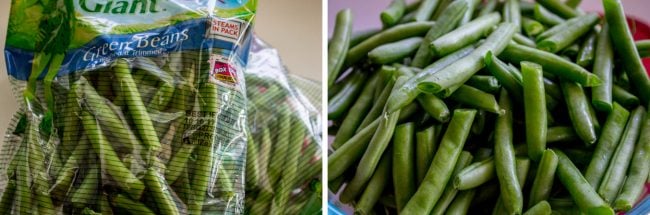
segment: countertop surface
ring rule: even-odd
[[[321,35],[322,27],[322,2],[313,0],[306,1],[296,0],[278,0],[268,1],[264,0],[258,2],[258,12],[255,27],[256,34],[278,50],[285,64],[291,73],[310,79],[321,81],[322,55]],[[0,133],[4,134],[12,115],[18,109],[18,104],[11,92],[11,87],[7,77],[4,50],[0,54]],[[11,0],[0,0],[0,50],[3,50],[6,37],[6,32]]]

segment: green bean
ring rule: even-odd
[[[627,108],[633,108],[639,105],[639,100],[635,95],[628,92],[624,89],[621,87],[617,85],[612,85],[612,92],[613,100],[618,103]]]
[[[530,166],[530,161],[528,158],[520,157],[516,157],[515,161],[517,178],[519,183],[520,187],[524,187]],[[503,196],[500,195],[497,200],[495,207],[492,214],[503,214],[508,213],[504,210],[506,210],[505,205],[506,203],[503,202]]]
[[[585,177],[594,189],[598,188],[605,173],[607,167],[622,136],[625,126],[627,123],[629,115],[628,111],[615,102],[612,111],[608,116],[606,121],[603,127],[602,134],[597,143],[594,152],[593,158],[589,164],[585,173]]]
[[[431,215],[442,215],[447,209],[452,202],[459,191],[459,190],[453,187],[453,181],[450,180],[445,187],[443,192],[438,202],[436,203],[431,212]],[[453,171],[451,175],[454,176],[461,172],[464,168],[470,164],[473,158],[470,152],[462,151],[459,156],[458,160],[455,165]]]
[[[553,186],[554,178],[558,163],[558,159],[557,155],[552,150],[548,149],[544,151],[544,152],[540,160],[531,190],[528,205],[530,207],[534,207],[535,205],[548,199],[551,193],[551,189]]]
[[[328,119],[338,119],[343,117],[355,100],[361,92],[363,88],[366,78],[365,74],[360,71],[356,71],[355,73],[351,74],[352,75],[351,79],[341,92],[328,101]]]
[[[418,22],[426,21],[431,20],[431,18],[437,6],[438,6],[439,0],[421,0],[420,6],[419,7],[415,12],[415,21]]]
[[[14,209],[17,214],[32,214],[33,210],[32,203],[31,176],[30,168],[28,163],[29,161],[28,142],[28,138],[24,138],[16,154],[13,159],[17,161],[15,175],[17,183],[16,184],[16,191],[15,204]],[[31,129],[28,125],[27,129]]]
[[[348,50],[351,46],[350,44],[352,28],[352,13],[350,9],[345,9],[338,12],[337,15],[335,27],[332,38],[328,45],[328,87],[332,86],[338,77],[339,74],[342,69]]]
[[[171,190],[167,184],[166,185],[165,180],[154,168],[149,168],[145,176],[145,183],[147,184],[147,188],[152,194],[155,200],[158,209],[161,214],[179,214],[179,211],[173,199],[172,195]]]
[[[128,197],[121,194],[119,194],[113,198],[112,202],[115,207],[121,208],[126,210],[133,214],[152,215],[156,214],[155,213],[145,205],[142,203],[129,199]]]
[[[390,150],[382,156],[381,160],[378,165],[377,169],[374,173],[358,202],[355,209],[355,214],[371,214],[373,206],[376,204],[382,195],[382,192],[389,183],[390,176],[391,172],[391,155]]]
[[[459,28],[441,36],[430,43],[430,47],[435,56],[444,56],[463,47],[473,43],[489,32],[493,26],[501,21],[501,16],[497,13],[494,13],[478,18],[466,24]]]
[[[509,22],[515,25],[516,28],[518,33],[520,33],[522,28],[522,22],[520,6],[520,1],[516,0],[506,0],[504,5],[503,8],[504,13],[504,17],[503,17],[505,22]]]
[[[528,154],[531,159],[538,161],[546,148],[547,123],[545,93],[543,82],[542,68],[539,64],[523,61],[521,62],[523,81],[523,91],[525,112],[526,132],[526,141],[528,145]]]
[[[645,111],[643,107],[639,107],[632,111],[624,132],[618,145],[612,157],[603,179],[599,187],[598,192],[603,199],[604,200],[609,203],[613,203],[625,179],[625,174],[627,171],[633,153],[634,145],[637,141],[639,134],[642,120],[644,119]]]
[[[165,174],[165,178],[170,184],[176,181],[182,172],[186,170],[188,160],[194,149],[196,145],[190,144],[182,144],[180,147],[172,157],[166,166]]]
[[[556,126],[554,127],[549,127],[547,130],[547,134],[546,141],[547,143],[558,142],[570,142],[578,140],[579,138],[575,132],[573,127],[567,126]]]
[[[459,192],[453,201],[449,206],[445,214],[449,214],[452,215],[456,214],[458,215],[463,214],[467,214],[467,210],[468,211],[474,197],[476,193],[476,189],[472,189],[470,190],[464,190]]]
[[[551,215],[552,213],[551,207],[549,203],[546,201],[544,200],[539,202],[527,210],[523,215]]]
[[[369,142],[376,130],[381,120],[377,119],[365,127],[351,138],[340,148],[332,153],[328,158],[328,181],[332,181],[340,176],[355,162],[361,157],[368,146]]]
[[[382,75],[378,73],[371,77],[367,84],[364,86],[362,91],[355,102],[350,109],[350,114],[346,115],[334,140],[331,145],[334,149],[339,148],[344,143],[351,137],[354,135],[357,130],[363,119],[364,115],[359,113],[367,113],[372,108],[373,98],[374,91],[376,86],[379,81],[379,76]],[[357,113],[359,114],[352,114]]]
[[[411,77],[406,83],[402,84],[400,89],[396,91],[391,92],[388,98],[387,107],[388,113],[393,112],[402,108],[411,103],[416,99],[420,92],[417,88],[418,83],[425,79],[427,77],[440,71],[453,63],[466,56],[474,50],[473,46],[469,46],[444,57],[440,59],[434,63],[428,66],[421,72]],[[456,1],[459,2],[464,2],[462,1]]]
[[[368,54],[369,59],[378,64],[386,64],[395,62],[400,60],[415,53],[420,45],[422,41],[422,37],[413,37],[394,42],[385,44],[377,47],[370,51]]]
[[[79,139],[79,129],[80,125],[78,115],[80,113],[81,107],[77,101],[79,97],[76,96],[76,93],[79,87],[79,84],[72,84],[67,94],[65,105],[65,110],[62,114],[63,126],[63,130],[61,140],[61,148],[60,152],[62,156],[61,159],[66,159],[70,156],[70,152],[74,151],[75,145]]]
[[[465,168],[459,173],[454,177],[454,187],[459,190],[466,190],[475,188],[485,183],[495,177],[495,169],[494,158],[491,158],[478,162],[473,163]]]
[[[480,0],[465,0],[468,4],[468,8],[464,13],[462,19],[459,21],[459,25],[464,25],[472,20],[474,12],[477,7],[481,2]]]
[[[384,28],[386,28],[394,25],[401,19],[405,12],[406,4],[404,0],[394,0],[389,4],[388,8],[384,9],[380,14],[380,18],[383,24]]]
[[[114,68],[115,72],[114,73],[121,86],[119,93],[123,93],[123,97],[127,104],[130,115],[133,119],[137,132],[140,136],[140,138],[149,151],[150,155],[155,156],[160,152],[161,145],[152,123],[151,119],[140,96],[135,82],[133,81],[129,67],[128,62],[124,60],[118,60]],[[149,157],[144,159],[149,160]]]
[[[188,210],[190,214],[197,214],[201,213],[210,182],[210,178],[209,176],[212,171],[213,166],[215,162],[214,155],[214,148],[212,144],[216,140],[214,134],[217,128],[216,122],[202,124],[208,128],[201,128],[201,130],[213,131],[207,137],[200,135],[194,136],[208,143],[208,145],[201,144],[197,146],[194,167],[194,173],[190,184],[192,188],[194,199],[188,203]],[[201,112],[214,113],[219,113],[219,103],[217,99],[218,94],[216,85],[211,83],[202,83],[198,88],[198,94],[197,98]]]
[[[572,29],[574,25],[578,24],[579,23],[583,23],[593,18],[593,14],[589,15],[584,15],[572,18],[565,21],[545,31],[536,37],[536,41],[541,41],[552,36]]]
[[[498,92],[501,86],[498,80],[498,79],[493,76],[479,75],[474,75],[465,83],[468,85],[474,87],[482,91],[484,91],[493,94]]]
[[[480,109],[500,115],[504,114],[504,110],[500,108],[496,100],[492,94],[487,93],[466,85],[462,85],[452,94],[451,94],[449,98],[460,103],[469,105]]]
[[[650,162],[650,115],[646,115],[641,129],[639,139],[636,144],[633,157],[627,173],[627,176],[624,184],[613,205],[616,211],[627,211],[631,209],[633,205],[640,197],[644,189],[645,179],[650,171],[650,166],[646,165]]]
[[[633,88],[638,94],[643,104],[647,104],[650,100],[650,79],[647,74],[647,72],[636,49],[632,35],[628,27],[625,14],[623,10],[622,3],[618,0],[603,0],[603,5],[606,19],[609,26],[609,32],[618,55],[623,61],[623,67],[631,82]]]
[[[484,60],[487,68],[493,76],[499,80],[499,81],[517,103],[523,102],[523,87],[520,79],[514,76],[509,70],[507,65],[496,57],[491,51],[489,51],[485,56]]]
[[[560,99],[561,100],[563,98],[561,89],[560,88],[559,84],[547,78],[545,78],[543,79],[544,83],[544,87],[546,94],[556,99]]]
[[[538,0],[537,2],[550,10],[564,18],[570,18],[575,17],[579,15],[579,13],[571,7],[566,5],[562,2],[558,0]]]
[[[609,112],[612,110],[612,87],[613,83],[612,73],[614,65],[614,57],[613,48],[609,32],[609,25],[605,24],[598,35],[593,68],[593,73],[601,79],[603,84],[592,88],[592,103],[595,108],[600,111]]]
[[[557,154],[559,160],[556,174],[557,174],[560,181],[569,192],[580,209],[583,213],[592,214],[614,214],[614,212],[600,196],[596,192],[592,186],[587,181],[580,172],[580,171],[563,152],[554,149],[553,151]]]
[[[437,21],[431,28],[427,33],[424,38],[413,59],[411,66],[422,68],[428,65],[433,59],[433,52],[429,48],[429,44],[443,35],[454,29],[462,17],[464,13],[468,8],[467,1],[455,1],[449,5],[437,20]]]
[[[521,34],[515,33],[512,39],[515,43],[533,48],[536,48],[537,45],[536,44],[533,40]]]
[[[648,57],[650,57],[650,40],[639,40],[635,42],[635,45],[639,54],[639,56],[643,58]]]
[[[415,157],[414,144],[414,137],[415,123],[411,122],[396,126],[392,141],[393,145],[392,170],[393,184],[395,195],[397,208],[399,212],[408,201],[415,191],[416,187],[415,170],[415,165],[414,161]]]
[[[475,110],[470,110],[456,109],[441,142],[439,149],[434,157],[430,168],[422,183],[402,211],[405,214],[428,214],[438,201],[443,191],[445,186],[451,177],[453,167],[457,161],[461,151],[469,133],[470,128],[476,112]]]
[[[539,4],[535,4],[534,14],[534,18],[538,21],[546,25],[553,26],[560,24],[566,21],[566,20],[561,17],[560,17],[552,12],[549,11],[543,6]]]
[[[542,39],[537,41],[537,47],[541,50],[550,52],[555,53],[569,46],[585,34],[597,24],[599,18],[597,14],[591,13],[590,14],[584,15],[577,18],[579,20],[575,22],[558,32],[547,37],[542,37]]]
[[[546,71],[565,79],[576,82],[586,87],[597,86],[601,84],[601,80],[596,76],[587,71],[583,68],[551,53],[511,43],[506,48],[500,56],[511,62],[516,63],[523,61],[530,61],[541,65],[544,69]]]
[[[16,196],[16,188],[17,184],[16,180],[12,179],[11,179],[7,181],[7,185],[4,190],[2,196],[0,200],[0,214],[10,214],[12,210],[15,194]]]
[[[273,200],[270,212],[272,214],[283,214],[288,201],[296,179],[298,174],[299,160],[305,137],[305,129],[301,123],[300,119],[294,118],[292,124],[290,139],[291,138],[290,142],[287,146],[283,155],[285,155],[285,160],[283,165],[282,178],[279,185]]]
[[[443,100],[439,98],[434,95],[428,94],[422,94],[417,97],[418,102],[423,109],[432,117],[440,122],[447,122],[450,116],[450,112],[447,106]]]
[[[380,116],[384,109],[391,93],[395,85],[395,81],[391,79],[388,82],[384,87],[379,97],[374,101],[373,100],[373,105],[371,109],[367,113],[365,117],[361,123],[356,130],[358,134],[358,132],[373,122]]]
[[[503,23],[477,48],[467,56],[451,64],[438,72],[428,76],[417,84],[417,88],[424,92],[433,93],[440,93],[444,91],[443,95],[449,95],[454,92],[447,89],[449,88],[463,83],[484,66],[483,61],[483,57],[488,51],[492,51],[495,53],[500,53],[510,40],[515,31],[514,25]]]
[[[405,7],[405,12],[408,13],[415,11],[419,8],[422,2],[423,1],[417,0],[419,1],[414,1],[410,3],[407,3]]]
[[[515,154],[513,144],[513,120],[512,105],[507,90],[501,90],[499,98],[499,106],[503,108],[505,113],[497,118],[495,128],[494,138],[495,164],[496,173],[500,186],[502,197],[505,201],[509,202],[507,210],[510,214],[516,214],[521,213],[523,206],[522,188],[517,181],[515,161]]]
[[[415,153],[416,161],[415,165],[417,182],[418,186],[424,178],[432,160],[436,149],[437,149],[437,138],[439,134],[436,131],[440,125],[433,125],[421,130],[416,132],[416,140]]]
[[[70,155],[66,161],[62,169],[60,170],[55,182],[50,189],[50,193],[55,199],[60,200],[64,200],[66,195],[69,191],[73,182],[74,176],[80,166],[82,161],[88,152],[89,147],[88,138],[84,135],[83,135]]]
[[[74,207],[78,208],[82,208],[93,203],[95,199],[98,192],[100,176],[98,167],[94,166],[88,170],[85,176],[80,185],[72,194],[69,201],[71,202]]]
[[[399,111],[392,113],[383,113],[379,125],[358,165],[355,175],[344,191],[344,195],[341,196],[341,201],[348,202],[355,198],[370,178],[375,170],[381,156],[384,152],[390,141],[390,137],[392,136],[400,114]],[[407,77],[402,76],[395,82],[402,83],[407,79]]]
[[[583,89],[579,84],[566,81],[567,80],[562,80],[560,85],[562,89],[569,114],[569,116],[578,136],[586,143],[590,145],[596,142],[597,138],[597,133],[596,124],[590,113],[589,106],[590,104],[587,99]]]
[[[598,34],[594,31],[592,30],[586,37],[583,41],[577,56],[576,63],[581,66],[585,68],[592,66],[595,54],[596,39]]]
[[[497,7],[498,1],[496,0],[487,0],[484,5],[482,5],[481,9],[478,14],[477,16],[479,17],[484,16],[493,12]]]
[[[106,139],[97,123],[97,119],[87,112],[82,112],[82,118],[83,126],[94,151],[105,165],[101,167],[116,181],[118,186],[135,199],[140,199],[145,187],[142,181],[141,181],[122,163],[117,155]]]
[[[291,132],[291,117],[287,106],[281,106],[277,112],[278,116],[277,122],[276,126],[278,126],[277,136],[275,136],[275,142],[278,144],[273,145],[271,155],[269,166],[268,180],[270,185],[274,187],[277,186],[277,183],[281,177],[286,155],[286,150],[291,140],[290,138]]]
[[[523,17],[522,20],[522,25],[525,32],[528,36],[534,37],[545,31],[545,29],[544,25],[537,21],[526,17]]]
[[[364,41],[369,38],[376,34],[380,33],[383,30],[380,28],[370,28],[372,29],[368,29],[354,32],[351,33],[351,37],[349,43],[349,47],[353,47]],[[333,42],[330,39],[329,43]],[[346,54],[342,55],[345,56],[345,55]]]
[[[414,22],[412,23],[400,24],[385,30],[367,39],[355,46],[350,49],[349,50],[345,59],[345,66],[349,66],[354,64],[366,56],[368,52],[377,47],[383,44],[389,43],[416,36],[421,36],[427,32],[434,24],[434,22]]]

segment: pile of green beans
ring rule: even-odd
[[[8,180],[8,185],[3,191],[0,203],[0,214],[201,214],[222,211],[243,194],[240,183],[233,180],[241,173],[236,173],[235,155],[222,156],[227,149],[215,147],[218,137],[217,128],[227,126],[225,122],[220,122],[221,104],[217,90],[224,89],[209,81],[208,72],[197,73],[198,68],[208,69],[208,64],[198,64],[191,60],[207,56],[191,51],[170,54],[170,61],[144,57],[116,60],[110,65],[95,70],[73,73],[61,78],[68,81],[57,82],[52,85],[57,101],[54,120],[55,132],[47,136],[39,126],[38,111],[23,112],[12,134],[19,141],[11,142],[16,150],[4,171]],[[230,102],[245,97],[238,95]],[[229,110],[237,113],[237,107]]]
[[[298,91],[291,85],[283,74],[284,79],[247,72],[245,76],[247,88],[248,106],[248,124],[249,134],[247,146],[246,177],[246,202],[246,214],[313,214],[321,209],[321,190],[320,186],[321,162],[320,136],[311,128],[319,121],[313,119],[315,113],[311,112],[298,97]]]
[[[523,2],[518,0],[456,1],[422,1],[412,9],[403,1],[395,0],[380,15],[384,29],[354,32],[348,51],[330,50],[329,57],[346,58],[342,67],[329,74],[335,81],[329,88],[330,149],[328,163],[328,180],[330,193],[338,204],[351,204],[357,214],[607,214],[630,210],[641,196],[650,172],[650,114],[646,114],[650,99],[650,80],[639,58],[650,55],[650,41],[633,42],[620,0],[603,0],[604,17],[577,9],[580,1],[539,0],[535,2]],[[334,33],[329,44],[339,46],[351,39]],[[339,20],[334,25],[350,27],[353,20]]]

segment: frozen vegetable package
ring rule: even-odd
[[[302,214],[309,215],[321,213],[321,188],[320,184],[322,132],[320,128],[321,122],[320,113],[320,84],[315,82],[288,75],[276,50],[257,38],[254,38],[248,68],[245,73],[247,86],[248,104],[248,123],[251,135],[249,139],[247,150],[246,177],[246,207],[249,214]]]
[[[0,214],[242,214],[244,207],[244,180],[247,136],[246,87],[243,73],[248,60],[257,0],[226,1],[132,0],[12,0],[5,52],[9,76],[14,92],[21,106],[7,132],[0,156]]]

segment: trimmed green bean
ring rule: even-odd
[[[350,43],[349,41],[349,47],[353,47],[364,41],[369,38],[376,34],[377,34],[383,30],[380,28],[370,28],[372,29],[368,29],[354,32],[351,33]],[[329,43],[333,42],[330,39]]]
[[[391,154],[390,150],[382,156],[381,160],[378,165],[377,169],[374,173],[367,186],[363,192],[355,208],[355,214],[372,214],[372,209],[382,196],[382,193],[390,181],[391,167],[391,158],[392,152]]]
[[[467,80],[484,66],[483,57],[489,51],[500,54],[512,37],[515,31],[515,27],[511,24],[503,23],[477,48],[467,56],[453,63],[441,70],[425,78],[417,84],[417,88],[424,92],[433,93],[442,93],[447,96],[454,92],[450,90],[448,90],[450,87],[459,85]]]
[[[433,215],[441,215],[445,212],[456,196],[459,190],[453,187],[453,181],[450,180],[445,187],[443,192],[439,200],[435,205],[432,210],[430,214]],[[462,171],[466,167],[470,164],[473,158],[471,154],[466,151],[462,151],[459,156],[458,160],[455,165],[452,174],[452,176],[456,175]]]
[[[64,200],[66,195],[71,187],[74,177],[78,169],[86,155],[90,146],[90,142],[89,144],[88,139],[84,134],[66,161],[62,169],[60,170],[55,182],[50,189],[50,193],[55,199],[60,200]]]
[[[643,107],[639,107],[632,111],[620,141],[612,157],[602,181],[600,184],[598,191],[603,200],[609,203],[613,203],[625,179],[625,175],[632,157],[635,143],[637,142],[641,126],[641,122],[644,120],[645,111]]]
[[[418,22],[426,21],[430,20],[434,12],[440,1],[441,0],[421,0],[420,6],[419,7],[415,12],[415,21]]]
[[[179,211],[173,198],[171,189],[170,188],[163,177],[153,168],[149,168],[146,173],[144,180],[148,190],[151,192],[155,200],[158,209],[161,214],[179,214]]]
[[[528,207],[534,207],[535,205],[548,199],[551,193],[551,188],[552,190],[556,170],[558,165],[558,158],[553,150],[548,149],[544,151],[544,152],[540,160],[530,193]]]
[[[596,40],[598,33],[592,30],[586,37],[583,41],[578,54],[576,58],[576,63],[581,66],[585,68],[589,67],[593,64],[595,53]]]
[[[549,11],[543,6],[539,4],[535,4],[534,14],[534,18],[538,21],[546,25],[553,26],[560,24],[566,21],[565,19]]]
[[[562,89],[565,100],[568,110],[570,119],[577,134],[584,142],[590,145],[596,142],[597,138],[596,124],[590,113],[589,107],[590,103],[588,102],[583,88],[579,84],[566,81],[567,80],[562,80],[560,85]]]
[[[328,45],[328,87],[332,86],[338,77],[339,74],[343,67],[344,62],[349,49],[351,47],[352,19],[353,19],[351,9],[345,9],[337,13],[335,28],[332,38]]]
[[[368,54],[369,59],[378,64],[385,64],[392,63],[398,61],[415,53],[423,40],[421,37],[413,37],[394,42],[385,44],[377,47],[370,51]]]
[[[172,157],[166,166],[165,174],[165,178],[170,184],[176,181],[181,174],[186,169],[188,161],[196,145],[190,144],[182,144],[180,147]]]
[[[7,185],[3,191],[2,197],[0,200],[0,214],[10,214],[12,210],[14,198],[16,197],[16,188],[17,184],[16,180],[12,179],[11,178],[8,182],[7,180]]]
[[[499,182],[502,198],[509,203],[506,210],[511,214],[519,214],[523,209],[523,198],[522,189],[517,180],[515,160],[515,154],[513,144],[513,140],[514,136],[513,131],[513,108],[507,90],[501,90],[499,98],[499,106],[505,110],[505,113],[497,118],[496,121],[494,137],[495,164],[496,174]]]
[[[512,39],[515,43],[533,48],[536,48],[537,45],[536,44],[533,40],[521,34],[516,33],[513,37],[513,39]]]
[[[355,100],[361,92],[365,83],[366,79],[366,75],[360,71],[355,71],[352,75],[351,79],[341,91],[341,92],[328,101],[328,119],[338,119],[343,117]]]
[[[596,25],[599,19],[598,15],[594,13],[590,13],[576,18],[578,20],[570,23],[572,25],[558,25],[560,31],[546,36],[541,36],[547,34],[543,34],[538,37],[537,46],[540,50],[556,53],[562,50],[571,45],[577,40],[587,33]]]
[[[545,31],[545,26],[539,22],[535,20],[525,17],[523,17],[522,20],[522,26],[525,32],[528,36],[534,37]]]
[[[494,96],[494,95],[487,93],[472,87],[466,85],[462,85],[452,94],[451,94],[449,98],[460,103],[466,104],[480,109],[500,115],[504,114],[504,110],[500,108]]]
[[[579,13],[571,7],[558,0],[538,0],[536,2],[552,11],[560,16],[564,18],[570,18],[575,17],[579,15]]]
[[[328,181],[332,181],[340,176],[355,162],[362,156],[367,147],[369,142],[376,130],[379,125],[380,120],[376,118],[376,120],[353,136],[350,140],[337,150],[328,157]]]
[[[546,148],[547,124],[545,93],[543,82],[542,67],[539,65],[534,63],[523,61],[521,64],[522,70],[525,114],[526,130],[526,141],[528,145],[528,154],[531,159],[538,161]]]
[[[420,94],[417,99],[421,107],[432,117],[440,122],[447,122],[449,119],[451,114],[447,106],[443,100],[439,98],[434,95],[428,94]]]
[[[400,89],[390,93],[390,97],[388,97],[387,107],[388,113],[393,112],[402,108],[411,103],[415,100],[420,93],[417,87],[418,83],[425,79],[427,77],[440,71],[458,60],[463,58],[469,54],[474,50],[473,46],[469,46],[464,48],[442,58],[438,60],[434,63],[428,66],[421,72],[411,77],[406,83],[402,84]],[[456,2],[462,2],[461,0]]]
[[[490,31],[492,27],[501,21],[501,16],[497,13],[494,13],[478,18],[466,24],[459,28],[441,36],[430,43],[430,47],[435,56],[444,56],[461,48],[475,42]]]
[[[516,157],[515,161],[517,178],[519,183],[520,187],[524,187],[530,166],[530,159],[522,157]],[[497,215],[501,214],[505,214],[508,212],[504,210],[506,210],[504,201],[502,196],[500,195],[498,198],[494,208],[492,214]]]
[[[470,110],[456,109],[449,124],[438,150],[432,161],[431,165],[424,180],[402,211],[405,214],[428,214],[438,201],[443,191],[445,186],[451,177],[453,167],[456,163],[470,130],[471,125],[474,119],[476,112],[475,110]]]
[[[384,28],[386,28],[394,25],[401,19],[405,12],[406,6],[406,4],[404,0],[394,0],[389,4],[388,8],[384,9],[380,14],[380,18],[383,24]]]
[[[616,211],[627,211],[631,209],[634,203],[636,203],[643,191],[643,187],[650,171],[650,166],[647,164],[650,163],[650,115],[646,114],[645,118],[642,123],[643,123],[639,138],[636,144],[633,157],[623,186],[621,190],[613,204]]]
[[[600,196],[596,192],[592,186],[587,181],[580,172],[580,171],[563,152],[554,149],[553,151],[557,154],[559,162],[556,174],[557,174],[560,181],[569,192],[580,209],[583,213],[592,214],[614,214],[614,212]]]
[[[476,189],[472,189],[470,190],[464,190],[459,192],[453,201],[449,206],[445,214],[453,215],[457,215],[466,214],[469,209],[469,208],[476,193]]]
[[[612,96],[614,101],[618,103],[627,108],[633,108],[639,105],[639,99],[633,94],[632,94],[621,87],[617,85],[612,85]]]
[[[590,16],[584,15],[583,16],[575,17],[567,20],[559,24],[552,27],[536,37],[536,41],[540,41],[550,37],[557,34],[571,29],[573,25],[575,25],[578,23],[584,22],[589,19]]]
[[[473,16],[475,10],[482,1],[480,0],[465,0],[468,4],[468,10],[465,11],[463,15],[463,16],[459,22],[459,25],[464,25],[472,20]]]
[[[133,200],[128,197],[121,194],[119,194],[113,198],[111,202],[112,202],[115,207],[121,208],[126,210],[133,214],[151,215],[155,215],[155,213],[145,205],[142,203]]]
[[[633,40],[631,32],[628,27],[626,18],[621,1],[619,0],[603,0],[603,5],[606,19],[609,26],[609,30],[615,50],[620,58],[623,60],[623,67],[630,80],[633,88],[640,97],[643,104],[647,104],[650,100],[650,79],[645,68],[642,63]]]
[[[597,38],[597,43],[595,53],[595,57],[593,69],[593,73],[601,79],[603,84],[592,88],[592,103],[595,109],[606,112],[610,112],[612,109],[612,92],[613,78],[614,56],[612,43],[609,32],[609,25],[605,24],[602,29]]]
[[[551,207],[549,203],[546,201],[544,200],[539,202],[526,211],[523,215],[551,215],[552,213]]]
[[[484,60],[487,68],[493,76],[499,80],[499,81],[517,103],[523,102],[523,90],[522,81],[513,75],[509,70],[507,65],[496,57],[490,50],[485,56]]]
[[[639,54],[639,56],[643,58],[648,57],[650,57],[650,40],[639,40],[635,42],[635,45]]]
[[[371,109],[370,109],[361,123],[356,130],[358,134],[358,132],[376,120],[381,114],[383,112],[390,95],[392,93],[393,89],[396,84],[394,80],[390,79],[388,83],[384,86],[382,91],[378,98],[376,98]]]
[[[465,168],[459,173],[454,177],[454,187],[459,190],[466,190],[475,188],[485,183],[495,177],[495,169],[494,158],[491,158],[478,162],[473,163]]]
[[[116,181],[118,186],[131,196],[136,199],[140,198],[145,188],[145,186],[120,160],[116,153],[110,145],[103,134],[103,132],[97,124],[96,118],[87,112],[83,111],[82,114],[82,118],[83,126],[94,151],[105,165],[101,167]]]
[[[392,139],[393,144],[392,171],[393,184],[395,195],[396,203],[398,211],[401,211],[416,190],[415,165],[414,137],[415,123],[411,122],[399,125],[395,128],[395,132]]]
[[[545,71],[549,72],[562,78],[576,82],[586,87],[597,86],[601,84],[601,80],[596,76],[583,68],[554,54],[511,43],[506,48],[501,55],[505,59],[513,63],[519,63],[522,61],[530,61],[541,65]]]
[[[434,40],[454,29],[462,17],[464,12],[468,10],[468,6],[466,1],[455,1],[449,5],[437,20],[437,21],[431,28],[427,33],[424,38],[413,59],[411,66],[422,68],[428,65],[433,59],[433,53],[429,47],[429,44]]]
[[[497,7],[498,1],[496,0],[487,0],[482,6],[477,16],[479,17],[484,16],[493,12],[494,12]]]
[[[437,148],[437,136],[439,135],[436,131],[440,125],[432,125],[420,131],[417,131],[415,136],[416,138],[415,154],[416,160],[416,177],[418,186],[422,181],[426,174],[434,155]]]
[[[285,149],[285,152],[281,154],[284,155],[283,169],[281,179],[278,187],[275,193],[270,212],[272,214],[284,214],[292,190],[296,182],[299,168],[299,162],[302,148],[304,144],[305,136],[305,129],[299,118],[293,118],[291,124],[292,124],[291,128],[290,141]]]
[[[593,158],[589,164],[585,173],[585,178],[591,185],[595,189],[599,187],[606,171],[608,165],[622,137],[622,135],[630,113],[624,108],[617,103],[614,103],[612,111],[608,116],[603,128],[601,137],[599,139],[593,154]]]
[[[367,84],[363,87],[363,89],[358,97],[355,102],[350,109],[349,113],[356,113],[354,114],[347,114],[344,119],[331,145],[335,149],[340,147],[348,140],[354,135],[357,130],[363,119],[364,115],[359,113],[367,113],[372,107],[374,98],[373,97],[376,85],[379,81],[379,76],[382,74],[378,73],[371,77]]]
[[[484,91],[493,94],[498,92],[501,87],[500,83],[499,83],[498,79],[493,76],[479,75],[474,75],[465,83],[468,85],[474,87],[482,91]]]
[[[89,169],[81,183],[81,184],[72,194],[69,201],[71,202],[74,207],[78,208],[82,208],[88,205],[94,204],[94,203],[99,186],[99,181],[101,176],[99,174],[99,168],[93,167]]]
[[[400,24],[385,30],[367,39],[355,46],[349,49],[346,57],[344,66],[349,66],[354,64],[366,56],[368,52],[377,47],[383,44],[389,43],[416,36],[423,36],[434,24],[434,22],[414,22],[412,23]]]
[[[520,1],[518,0],[506,0],[503,7],[504,15],[503,17],[505,22],[509,22],[515,25],[516,29],[517,29],[516,32],[520,33],[522,28],[522,22],[520,6]]]

